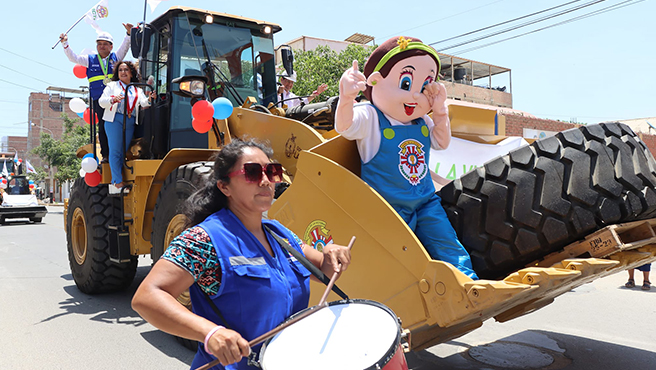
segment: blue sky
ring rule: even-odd
[[[622,0],[606,0],[572,13],[459,48],[449,49],[442,52],[512,69],[513,107],[540,117],[589,123],[619,119],[643,118],[656,116],[656,74],[651,72],[656,63],[654,14],[656,10],[653,0],[627,2],[632,5],[465,53],[459,51],[540,28],[622,2]],[[197,0],[181,1],[169,0],[161,3],[153,14],[147,9],[146,22],[150,21],[173,5],[182,5],[249,17],[279,24],[284,29],[274,36],[277,45],[303,35],[329,39],[342,40],[356,32],[374,36],[379,43],[392,36],[403,35],[419,38],[427,43],[431,43],[562,4],[569,1],[484,0],[474,1],[363,1],[356,5],[351,1],[333,0],[329,2],[269,1],[209,1]],[[70,2],[37,0],[25,3],[18,1],[5,2],[0,30],[3,36],[0,47],[0,135],[27,135],[28,99],[31,91],[45,92],[48,86],[76,88],[87,83],[73,76],[73,64],[68,61],[60,46],[52,49],[60,33],[65,31],[95,4],[97,0],[87,0]],[[99,25],[119,40],[124,34],[121,22],[136,23],[144,18],[144,4],[133,0],[109,0],[109,17],[98,21]],[[95,49],[95,31],[83,21],[69,33],[70,44],[78,54],[84,48]],[[489,33],[495,29],[436,45],[437,49]],[[588,0],[575,2],[558,10],[592,2]],[[357,10],[370,6],[366,11]]]

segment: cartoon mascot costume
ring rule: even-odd
[[[341,76],[339,88],[339,100],[334,127],[345,139],[356,140],[362,163],[361,178],[385,198],[415,233],[433,259],[449,262],[473,280],[478,278],[472,268],[470,256],[459,241],[437,194],[428,168],[430,148],[447,149],[451,138],[450,125],[446,103],[446,90],[443,84],[437,82],[440,70],[440,61],[436,51],[416,38],[396,37],[386,41],[374,50],[364,67],[364,74],[359,71],[357,61]],[[354,104],[354,100],[361,90],[370,103]],[[433,110],[433,120],[426,114]]]

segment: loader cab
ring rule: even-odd
[[[208,136],[215,133],[198,134],[192,127],[191,98],[175,94],[180,85],[172,81],[183,76],[205,76],[209,82],[205,97],[209,101],[222,96],[227,98],[236,106],[240,106],[246,97],[255,97],[259,103],[265,106],[276,99],[276,84],[273,33],[280,31],[280,26],[237,16],[183,7],[173,7],[145,27],[143,49],[141,45],[142,32],[136,32],[132,42],[132,51],[135,59],[142,53],[140,73],[144,82],[151,84],[157,93],[158,97],[152,108],[144,111],[141,135],[150,146],[150,158],[163,158],[171,148],[208,148]]]

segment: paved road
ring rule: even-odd
[[[193,353],[181,346],[170,336],[159,331],[141,319],[130,307],[130,299],[138,284],[148,272],[151,262],[149,258],[141,258],[135,281],[127,292],[94,296],[88,296],[78,291],[71,277],[67,259],[61,207],[50,207],[42,225],[16,221],[0,228],[0,370],[49,368],[70,370],[154,368],[165,369],[188,369]],[[506,323],[486,322],[481,328],[450,342],[407,356],[412,370],[445,369],[540,369],[593,370],[656,369],[656,288],[648,292],[622,288],[626,275],[617,274],[581,287],[556,299],[554,303],[536,312]]]

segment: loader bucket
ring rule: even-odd
[[[528,284],[499,281],[473,281],[450,264],[431,259],[420,242],[408,226],[379,194],[358,177],[360,163],[355,144],[339,136],[310,150],[301,152],[297,163],[295,179],[289,189],[277,200],[269,211],[269,217],[276,219],[292,230],[308,244],[320,249],[332,241],[345,246],[354,234],[357,239],[352,251],[352,263],[348,271],[341,276],[338,284],[349,297],[375,300],[389,306],[402,320],[403,326],[422,334],[413,339],[413,346],[431,343],[439,336],[433,330],[443,331],[446,327],[460,327],[456,336],[480,326],[482,313],[492,307],[502,311],[509,308],[534,287]],[[312,283],[312,302],[317,303],[325,287]],[[336,300],[337,296],[332,293],[329,299]],[[577,272],[565,271],[568,276]]]

